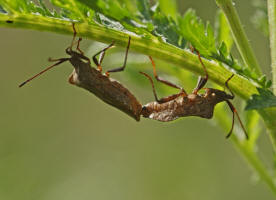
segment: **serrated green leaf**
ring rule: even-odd
[[[93,22],[92,15],[93,17],[94,11],[85,5],[78,2],[79,1],[71,0],[51,0],[51,3],[56,6],[62,8],[62,13],[61,13],[64,17],[80,21],[85,22]]]
[[[95,11],[103,14],[107,17],[114,19],[112,20],[117,20],[123,22],[125,22],[131,24],[131,20],[133,17],[132,13],[131,13],[126,9],[124,9],[124,5],[122,5],[116,0],[92,0],[94,1],[86,0],[74,0],[84,5]]]
[[[145,0],[141,0],[137,1],[137,6],[138,10],[141,14],[143,17],[142,19],[147,21],[151,21],[151,16],[152,16],[150,8],[149,1]]]
[[[125,31],[129,31],[137,34],[144,37],[151,38],[152,34],[147,30],[148,25],[144,23],[139,20],[134,13],[132,13],[127,9],[125,9],[125,4],[121,4],[116,0],[98,0],[94,1],[82,0],[74,0],[85,5],[96,12],[95,13],[96,21],[101,24],[106,26],[107,24],[104,22],[113,22],[111,23],[107,23],[110,25],[107,27],[116,29],[116,26],[120,28],[116,30]],[[120,24],[120,26],[117,25]]]
[[[255,110],[262,109],[272,107],[276,107],[276,97],[270,90],[261,88],[257,88],[259,93],[259,95],[252,95],[251,99],[247,101],[247,106],[246,104],[245,110],[250,110],[257,109]]]
[[[265,83],[265,88],[270,88],[272,86],[272,82],[273,81],[269,80]]]
[[[45,5],[42,0],[38,0],[39,4],[36,4],[32,1],[27,0],[17,1],[0,0],[0,3],[3,8],[10,14],[32,14],[37,15],[39,14],[43,16],[54,17],[61,17],[57,15],[56,14],[55,12],[51,12]]]
[[[176,46],[182,47],[182,48],[184,47],[186,43],[185,40],[182,39],[181,43],[179,43],[180,37],[177,30],[177,26],[172,18],[164,16],[160,11],[158,11],[154,13],[152,17],[152,21],[155,28],[153,32],[157,35],[158,35],[162,36],[162,40],[163,39],[167,42]]]
[[[223,42],[222,42],[219,48],[219,51],[222,56],[225,57],[228,55],[228,52],[226,44]]]
[[[53,14],[46,6],[43,1],[44,0],[40,0],[38,1],[41,7],[41,9],[44,13],[45,16],[53,16]]]
[[[9,13],[24,13],[24,11],[25,11],[27,7],[26,2],[26,0],[18,1],[1,0],[0,1],[0,3],[4,10],[9,11]]]
[[[205,27],[201,20],[196,15],[194,10],[190,9],[185,13],[184,17],[179,17],[178,20],[180,28],[180,31],[184,38],[190,42],[201,54],[208,57],[213,54],[216,54],[217,50],[216,50],[214,34],[212,29],[208,22],[206,29]]]
[[[7,13],[3,8],[0,4],[0,13]]]
[[[176,23],[173,18],[166,16],[161,10],[160,5],[156,4],[151,7],[150,6],[149,2],[146,0],[140,0],[142,1],[137,1],[137,6],[140,13],[140,19],[145,22],[148,22],[148,31],[159,37],[169,43],[182,48],[185,46],[186,42],[179,34],[178,27]],[[152,26],[149,27],[150,23]]]

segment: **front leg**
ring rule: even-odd
[[[204,70],[205,74],[205,76],[203,77],[201,76],[199,77],[197,85],[193,91],[193,94],[197,94],[199,90],[203,88],[207,82],[208,80],[208,73],[206,68],[200,56],[200,53],[197,51],[196,50],[198,57],[198,58]]]

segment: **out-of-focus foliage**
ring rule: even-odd
[[[268,36],[269,32],[268,31],[268,23],[267,10],[266,1],[262,0],[253,0],[252,2],[254,6],[256,9],[255,13],[252,17],[251,20],[252,22],[255,26],[258,29],[266,36]]]

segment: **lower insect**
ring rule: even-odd
[[[205,77],[199,77],[198,83],[197,85],[191,94],[187,94],[183,88],[172,83],[159,77],[156,72],[156,68],[153,59],[149,57],[152,63],[154,76],[156,80],[171,87],[178,88],[180,92],[161,99],[158,98],[153,82],[152,78],[147,74],[143,72],[139,72],[147,78],[148,78],[151,84],[155,100],[155,101],[147,104],[142,107],[142,111],[141,113],[143,117],[152,119],[164,122],[172,121],[177,119],[181,117],[196,116],[209,119],[212,118],[214,109],[217,104],[223,101],[227,103],[233,114],[232,117],[232,123],[231,128],[229,132],[226,137],[230,137],[232,133],[234,125],[234,119],[236,115],[244,132],[247,139],[248,139],[248,135],[233,104],[229,101],[235,97],[228,85],[228,82],[233,78],[234,74],[227,79],[225,83],[226,88],[230,91],[230,94],[220,90],[212,88],[204,88],[205,92],[204,94],[198,94],[199,90],[203,89],[208,79],[208,74],[205,66],[202,61],[199,53],[197,52],[199,60],[202,65],[205,72]]]

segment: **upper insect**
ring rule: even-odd
[[[93,56],[93,60],[97,67],[97,68],[91,67],[90,60],[91,59],[87,58],[79,47],[81,39],[80,37],[77,43],[76,51],[72,50],[74,43],[75,45],[76,31],[73,23],[74,36],[71,45],[66,49],[66,53],[71,56],[69,58],[49,59],[49,61],[57,62],[50,66],[41,72],[32,77],[18,86],[21,87],[33,79],[50,69],[66,61],[70,62],[74,68],[73,72],[69,78],[70,83],[85,89],[89,91],[98,97],[105,102],[120,110],[124,112],[138,121],[140,120],[140,116],[142,107],[140,103],[130,91],[117,81],[109,78],[109,73],[123,71],[126,65],[127,57],[131,38],[129,37],[123,66],[113,69],[109,70],[104,74],[102,74],[102,62],[105,55],[106,50],[110,49],[114,44],[114,42]],[[96,58],[99,54],[99,60]]]

